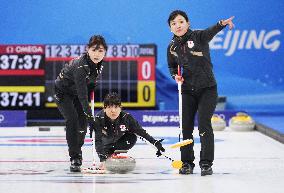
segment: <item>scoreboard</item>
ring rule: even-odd
[[[45,81],[45,72],[44,68],[45,60],[45,49],[43,45],[0,45],[0,109],[27,109],[42,108],[44,105]]]
[[[53,94],[54,81],[58,75],[64,64],[84,53],[86,49],[86,45],[61,45],[0,45],[0,105],[1,109],[26,109],[33,108],[37,109],[44,108],[54,108],[56,105],[53,100]],[[105,95],[110,92],[116,92],[121,96],[123,107],[130,107],[149,108],[156,106],[156,92],[155,77],[156,55],[157,50],[155,44],[127,44],[123,45],[108,45],[108,50],[104,61],[104,67],[102,73],[99,78],[95,90],[95,107],[103,107],[102,102]]]

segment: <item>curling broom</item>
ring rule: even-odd
[[[171,165],[172,167],[176,169],[180,169],[182,166],[182,161],[180,160],[175,160],[170,157],[163,152],[160,152],[163,156],[172,162]],[[193,142],[193,140],[191,139],[183,141],[182,141],[174,144],[169,147],[174,148],[175,148],[184,146],[189,144]],[[141,140],[145,142],[149,145],[157,150],[156,146],[155,146],[142,137],[140,136],[138,136]]]

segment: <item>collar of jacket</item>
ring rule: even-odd
[[[175,42],[179,44],[180,45],[182,45],[186,43],[189,39],[193,31],[190,29],[188,29],[188,30],[183,36],[179,37],[175,35],[174,36],[173,38]]]
[[[97,71],[97,66],[100,65],[101,62],[97,64],[92,61],[89,56],[87,52],[86,54],[87,59],[87,63],[90,69],[90,74],[95,74],[93,73]]]
[[[111,120],[106,114],[106,112],[104,116],[105,118],[105,124],[106,126],[114,124],[114,125],[118,125],[117,124],[121,118],[121,112],[120,114],[115,120]]]
[[[118,124],[116,123],[120,122],[120,120],[123,122],[127,121],[126,120],[126,115],[129,114],[123,111],[121,111],[118,117],[116,118],[118,119],[112,120],[107,116],[105,112],[103,113],[105,121],[106,122],[113,123]]]

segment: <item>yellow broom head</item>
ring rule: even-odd
[[[172,148],[176,148],[184,146],[192,143],[194,141],[192,139],[189,139],[182,141],[174,144],[170,146]]]
[[[182,164],[183,162],[179,160],[174,160],[176,161],[173,161],[171,165],[172,165],[172,167],[176,169],[180,169],[182,166]]]

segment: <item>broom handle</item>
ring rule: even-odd
[[[96,155],[95,142],[95,136],[93,133],[92,138],[92,150],[93,160],[93,164],[94,166],[96,161],[95,160]],[[91,109],[93,117],[94,117],[94,99],[95,97],[94,98],[95,93],[94,95],[94,89],[91,93]]]
[[[178,105],[179,109],[178,108],[179,112],[179,131],[180,129],[179,138],[179,142],[181,141],[182,135],[182,100],[181,87],[182,83],[180,80],[178,83],[178,93],[179,107]],[[178,66],[178,76],[181,76],[181,69],[179,65]]]

